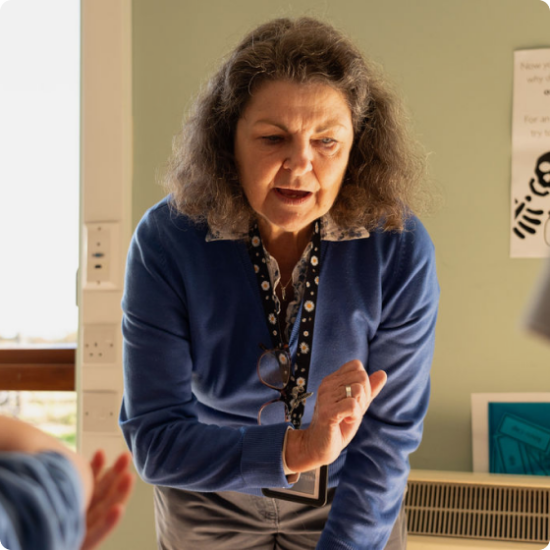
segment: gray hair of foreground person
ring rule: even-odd
[[[305,84],[313,82],[326,84],[342,92],[351,110],[354,129],[354,142],[340,192],[330,212],[332,218],[340,228],[345,229],[361,226],[371,229],[381,226],[386,230],[402,230],[404,222],[413,211],[417,213],[427,201],[421,182],[425,174],[425,155],[407,131],[407,118],[400,103],[379,69],[365,59],[359,50],[345,37],[330,25],[310,18],[291,19],[281,18],[263,24],[248,34],[227,58],[197,99],[181,131],[174,139],[172,156],[167,167],[163,182],[177,210],[199,223],[207,223],[212,230],[246,232],[254,215],[240,185],[234,154],[234,139],[237,122],[252,95],[263,83],[278,80]]]

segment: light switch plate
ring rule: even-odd
[[[84,290],[115,290],[121,288],[119,263],[121,263],[120,252],[121,224],[116,222],[85,223],[85,251]]]
[[[118,424],[118,418],[120,407],[119,392],[105,391],[83,391],[83,430],[89,432],[96,432],[111,433],[119,431]]]

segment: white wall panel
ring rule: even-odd
[[[77,388],[79,396],[79,449],[89,458],[97,448],[104,448],[111,463],[126,446],[116,422],[104,423],[105,431],[92,429],[88,418],[101,418],[101,407],[96,411],[92,410],[101,400],[88,398],[100,395],[115,396],[117,417],[123,390],[121,339],[120,330],[123,277],[126,255],[131,233],[132,146],[131,49],[131,0],[82,0],[82,113],[81,148],[81,251],[79,291],[79,345],[77,355]],[[108,264],[109,280],[98,283],[90,280],[90,276],[87,235],[89,230],[95,231],[100,224],[111,229],[112,239],[108,248]],[[85,353],[84,334],[93,335],[98,326],[116,327],[114,338],[114,363],[110,354],[108,365],[97,365],[97,357]],[[87,421],[83,422],[83,414],[87,414]]]

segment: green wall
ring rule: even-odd
[[[164,195],[154,180],[169,154],[173,134],[178,130],[184,111],[207,76],[215,69],[219,58],[256,24],[277,16],[306,14],[328,20],[351,36],[367,55],[383,64],[401,92],[412,115],[415,131],[430,153],[429,169],[443,196],[443,203],[436,213],[423,219],[436,245],[439,278],[442,291],[432,382],[432,397],[422,444],[411,460],[413,468],[471,471],[470,393],[548,390],[550,348],[518,330],[518,322],[542,263],[538,260],[509,260],[510,161],[513,51],[518,49],[550,47],[550,8],[540,0],[342,0],[337,2],[302,0],[279,2],[260,0],[133,0],[134,225],[146,209]],[[122,527],[105,548],[118,547],[119,541],[133,541],[136,549],[154,548],[151,489],[140,483]]]

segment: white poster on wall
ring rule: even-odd
[[[512,162],[510,254],[512,258],[538,258],[547,257],[550,252],[550,48],[545,49],[521,50],[515,52],[514,67],[513,113],[512,128]]]

